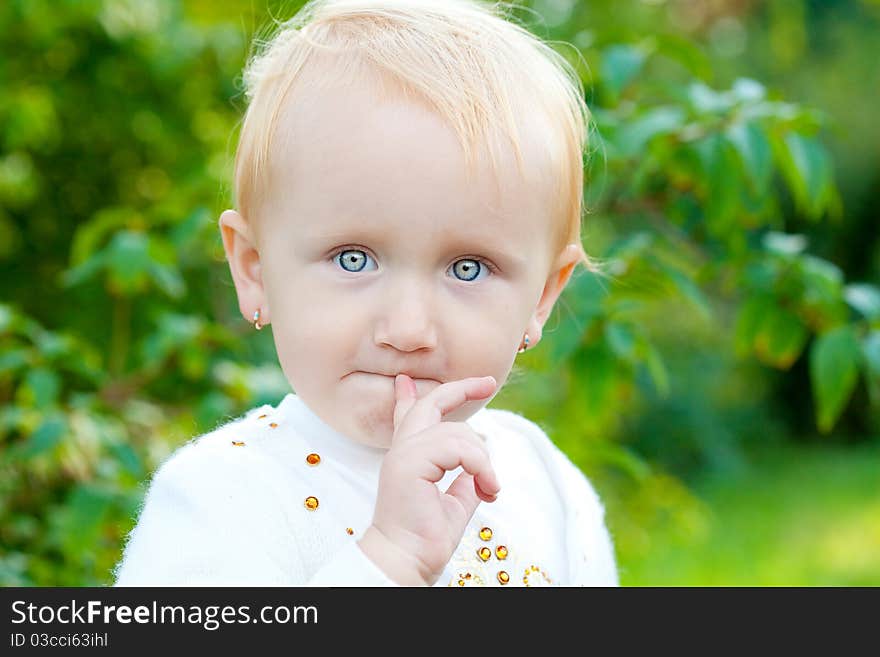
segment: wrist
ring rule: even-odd
[[[377,565],[388,577],[400,586],[430,586],[428,578],[423,575],[418,560],[394,543],[374,525],[370,525],[364,533],[363,537],[357,541],[360,548],[373,563]]]

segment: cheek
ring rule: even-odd
[[[342,376],[338,370],[344,354],[349,352],[348,346],[354,329],[345,322],[341,322],[336,311],[316,298],[300,294],[300,290],[290,289],[285,293],[279,309],[273,306],[271,328],[279,360],[289,379],[308,377],[317,380]]]

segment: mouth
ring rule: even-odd
[[[354,371],[349,374],[363,374],[382,377],[388,379],[392,381],[396,378],[396,374],[388,375],[380,373],[365,371]],[[441,382],[435,379],[431,378],[411,377],[415,381],[425,381],[432,382],[440,384]]]

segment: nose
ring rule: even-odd
[[[401,351],[414,351],[422,349],[434,349],[437,344],[436,324],[434,318],[438,310],[432,300],[425,284],[413,278],[392,286],[388,289],[382,312],[377,322],[375,333],[376,343],[380,345],[387,344]]]

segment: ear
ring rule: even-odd
[[[220,215],[219,224],[224,248],[237,294],[240,310],[247,321],[252,322],[255,311],[260,309],[260,325],[269,324],[270,316],[268,301],[263,286],[259,253],[256,247],[254,234],[251,228],[241,215],[236,210],[226,210]]]
[[[531,348],[538,343],[542,335],[542,329],[550,314],[555,303],[567,284],[580,257],[580,250],[576,244],[568,244],[559,255],[551,268],[551,272],[547,279],[540,299],[526,329],[530,339],[529,346]]]

